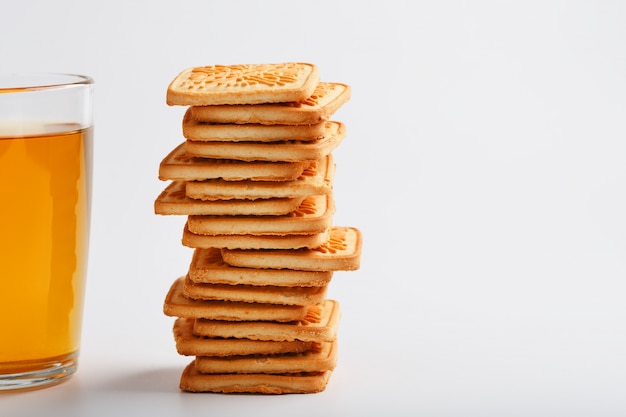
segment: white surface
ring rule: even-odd
[[[0,396],[1,416],[220,415],[400,416],[622,416],[626,414],[626,218],[626,49],[626,3],[615,1],[423,1],[262,1],[96,2],[1,0],[0,71],[37,70],[85,73],[95,77],[97,113],[92,249],[80,369],[70,382],[47,390]],[[342,302],[339,364],[325,392],[316,395],[267,397],[183,394],[176,389],[180,372],[189,359],[177,356],[171,334],[172,319],[161,315],[162,300],[172,280],[186,272],[191,252],[179,244],[184,219],[154,216],[152,202],[164,186],[156,177],[159,160],[183,139],[179,128],[183,109],[166,107],[164,97],[169,80],[189,65],[305,60],[320,65],[322,80],[350,83],[353,97],[335,116],[347,124],[348,136],[336,152],[335,223],[359,227],[365,236],[361,270],[335,274],[329,296]]]

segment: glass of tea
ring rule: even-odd
[[[89,239],[91,194],[93,124],[93,80],[87,76],[67,74],[0,74],[0,391],[45,387],[64,381],[76,371],[80,342]]]

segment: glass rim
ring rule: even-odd
[[[71,86],[94,84],[94,79],[86,75],[70,73],[40,72],[18,72],[14,73],[0,73],[0,94],[24,91],[28,91],[54,89]]]

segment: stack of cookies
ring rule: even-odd
[[[181,374],[180,389],[193,392],[258,393],[274,394],[318,392],[324,390],[336,363],[340,307],[338,301],[325,298],[334,271],[356,270],[360,267],[361,235],[357,228],[334,225],[333,181],[335,166],[331,153],[345,137],[345,125],[329,119],[350,97],[350,87],[344,84],[321,82],[316,65],[304,63],[274,64],[195,67],[183,71],[170,84],[167,93],[167,104],[188,106],[182,124],[184,142],[173,149],[160,164],[159,179],[170,182],[155,201],[155,213],[162,215],[185,215],[187,219],[182,235],[182,244],[194,249],[188,272],[174,281],[165,299],[164,314],[176,318],[173,329],[178,354],[195,357]]]

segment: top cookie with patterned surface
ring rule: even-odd
[[[168,87],[166,101],[168,105],[180,105],[197,106],[233,104],[252,104],[286,102],[295,102],[304,100],[312,95],[319,81],[319,72],[317,66],[309,63],[291,62],[287,63],[267,64],[216,65],[188,68],[175,77]]]

